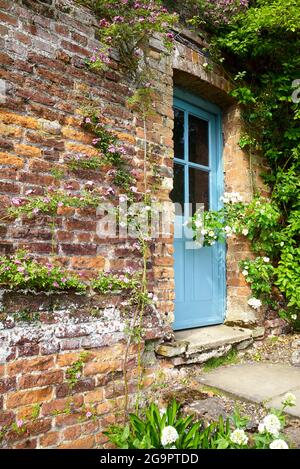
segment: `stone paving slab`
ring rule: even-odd
[[[300,417],[300,369],[288,365],[261,363],[254,364],[245,364],[222,367],[200,376],[199,380],[202,384],[214,387],[237,397],[261,404],[266,404],[269,400],[269,406],[278,406],[280,402],[282,395],[289,391],[293,392],[298,398],[298,402],[297,406],[288,410],[289,414]]]

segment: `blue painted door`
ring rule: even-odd
[[[223,192],[223,172],[221,156],[221,114],[218,107],[180,90],[176,90],[174,101],[174,186],[171,197],[177,208],[175,215],[175,239],[174,243],[175,251],[175,320],[174,329],[178,330],[223,323],[225,308],[225,245],[218,243],[210,247],[201,247],[196,249],[189,240],[184,223],[191,213],[196,210],[196,204],[204,204],[205,209],[220,209],[220,197]]]

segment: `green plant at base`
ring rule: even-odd
[[[232,349],[229,353],[224,356],[218,357],[213,357],[206,361],[203,368],[205,372],[213,370],[218,367],[232,364],[236,363],[238,359],[237,354],[238,356],[237,351],[236,349]]]
[[[208,425],[192,416],[183,415],[179,404],[174,400],[169,403],[166,409],[160,409],[156,404],[152,403],[139,415],[130,413],[127,425],[114,425],[108,428],[104,433],[115,446],[124,449],[248,449],[266,449],[278,445],[287,446],[281,434],[285,426],[285,418],[283,413],[286,408],[295,405],[295,395],[288,393],[282,398],[282,405],[280,410],[272,409],[259,425],[257,433],[248,434],[246,428],[250,419],[246,416],[241,416],[237,408],[235,408],[233,415],[224,421],[222,416],[216,421]]]

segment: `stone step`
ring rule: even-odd
[[[239,350],[245,348],[252,344],[255,338],[263,337],[265,328],[247,329],[236,326],[217,325],[175,332],[175,341],[171,343],[160,344],[156,349],[157,354],[170,358],[172,362],[175,366],[196,363],[203,363],[211,358],[225,355],[231,350],[232,346],[236,346]]]
[[[252,330],[239,327],[231,327],[223,325],[216,325],[218,326],[213,326],[194,329],[175,332],[175,339],[180,342],[183,341],[188,342],[188,346],[186,351],[186,355],[189,356],[196,353],[205,351],[222,346],[230,345],[242,342],[246,340],[252,339]]]

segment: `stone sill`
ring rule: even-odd
[[[203,363],[211,358],[225,355],[235,346],[239,349],[245,348],[252,344],[255,339],[264,337],[264,328],[260,327],[251,330],[239,327],[231,327],[224,325],[215,326],[205,327],[175,332],[175,341],[171,343],[160,344],[156,349],[156,354],[171,359],[174,366],[196,363]]]

